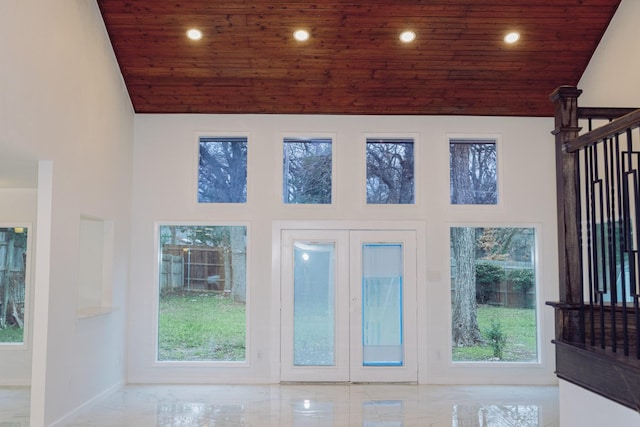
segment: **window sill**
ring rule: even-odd
[[[77,311],[77,317],[80,319],[85,319],[107,315],[117,310],[112,307],[90,307]]]

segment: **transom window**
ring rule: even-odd
[[[288,204],[331,204],[332,197],[332,141],[328,138],[285,138],[283,145],[283,203]]]
[[[450,139],[450,203],[464,205],[488,205],[497,204],[498,199],[497,186],[497,168],[496,141],[492,139]]]
[[[247,199],[247,137],[201,137],[199,141],[198,186],[198,203],[245,203]]]
[[[414,140],[409,138],[368,138],[366,142],[366,196],[368,204],[414,204]]]

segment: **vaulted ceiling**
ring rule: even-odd
[[[97,0],[134,107],[137,113],[230,113],[468,115],[552,116],[553,109],[548,96],[557,86],[577,84],[621,0],[319,0],[313,1],[291,0]],[[293,39],[293,31],[306,28],[311,37],[302,43]],[[416,34],[414,42],[401,43],[399,34],[408,29]],[[186,31],[193,28],[201,30],[203,37],[196,42],[187,38]],[[511,45],[502,38],[510,31],[520,32],[520,39]]]

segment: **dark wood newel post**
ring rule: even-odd
[[[555,138],[557,194],[558,242],[559,268],[559,303],[550,304],[556,308],[556,340],[579,344],[585,341],[583,314],[583,304],[579,238],[578,231],[579,205],[579,178],[577,174],[578,162],[578,154],[565,152],[565,144],[579,135],[580,128],[578,124],[578,98],[582,91],[572,86],[561,86],[550,95],[550,99],[555,105],[555,128],[553,132]]]

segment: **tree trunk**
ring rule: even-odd
[[[475,231],[473,227],[453,227],[451,231],[452,250],[455,261],[455,279],[453,283],[452,320],[452,337],[454,346],[473,346],[482,340],[477,320],[476,288],[475,277]],[[452,203],[457,204],[474,204],[474,199],[471,182],[469,156],[469,144],[453,144],[452,163],[452,182],[453,186]]]
[[[474,243],[475,233],[473,227],[454,227],[451,232],[453,255],[456,261],[452,312],[452,338],[454,346],[472,346],[481,341],[481,336],[477,321],[476,287],[475,282],[475,264]]]
[[[15,322],[17,323],[18,327],[22,329],[24,327],[24,323],[20,317],[18,313],[15,301],[12,300],[12,316]]]
[[[246,255],[245,232],[245,227],[235,226],[231,228],[230,234],[232,267],[232,287],[231,294],[234,300],[239,302],[246,303]]]
[[[3,291],[2,296],[2,300],[0,300],[0,329],[4,329],[6,325],[6,313],[8,298],[9,282],[8,284],[9,268],[8,260],[9,256],[8,239],[8,232],[4,231],[5,232],[0,231],[0,287]]]

